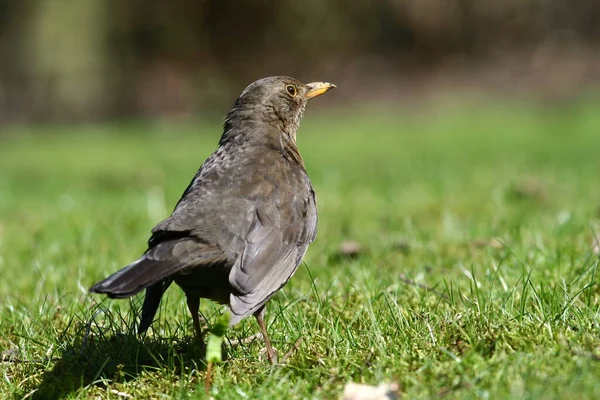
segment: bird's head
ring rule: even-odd
[[[229,112],[225,124],[225,133],[234,126],[228,126],[239,122],[254,123],[265,123],[275,125],[295,140],[297,130],[303,115],[306,105],[309,100],[326,92],[337,86],[326,82],[315,82],[304,84],[294,78],[283,76],[274,76],[261,79],[252,83],[242,92]]]

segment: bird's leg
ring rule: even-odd
[[[203,343],[203,337],[200,324],[199,315],[199,311],[200,299],[197,297],[187,296],[187,305],[190,312],[192,316],[194,329],[197,340],[201,343]]]
[[[269,363],[273,364],[277,362],[277,356],[273,348],[267,332],[264,318],[265,312],[265,305],[258,310],[254,314],[258,324],[265,343],[265,346]]]

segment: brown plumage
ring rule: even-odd
[[[89,291],[106,294],[112,298],[127,298],[147,289],[138,332],[146,331],[153,320],[164,292],[173,281],[184,290],[197,336],[201,337],[198,309],[200,298],[206,298],[230,306],[232,326],[252,313],[256,318],[264,338],[269,360],[273,363],[275,355],[267,335],[263,318],[265,304],[293,275],[317,232],[317,211],[314,192],[296,144],[296,132],[308,100],[336,86],[319,82],[305,85],[292,78],[279,76],[258,80],[245,89],[227,115],[218,149],[205,161],[180,199],[171,216],[157,225],[152,231],[147,250],[141,258],[93,286]]]

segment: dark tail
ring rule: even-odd
[[[105,279],[97,283],[90,288],[90,292],[105,294],[112,298],[128,298],[149,287],[169,277],[172,273],[180,268],[180,266],[168,261],[160,261],[148,258],[144,256]]]
[[[142,333],[146,331],[152,323],[159,306],[162,296],[173,280],[168,276],[178,269],[179,265],[166,261],[159,261],[147,258],[146,255],[100,282],[90,288],[90,292],[105,294],[112,298],[127,298],[132,296],[146,288],[146,294],[143,305],[141,319],[138,328],[138,333]]]
[[[129,298],[146,288],[146,295],[143,306],[141,320],[138,329],[140,333],[146,331],[151,324],[159,306],[162,295],[173,281],[173,275],[191,265],[198,267],[203,264],[223,263],[227,257],[215,246],[206,245],[194,239],[188,240],[173,240],[159,243],[150,249],[139,259],[105,279],[97,283],[90,288],[90,292],[105,294],[111,298]]]
[[[147,288],[143,305],[141,319],[138,328],[138,333],[142,333],[146,331],[152,323],[159,306],[163,294],[172,282],[172,279],[166,279],[156,283]]]

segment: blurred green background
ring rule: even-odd
[[[600,73],[600,2],[592,0],[445,0],[270,1],[152,0],[138,1],[94,0],[0,0],[0,121],[96,120],[108,118],[200,115],[216,111],[220,116],[245,85],[260,77],[281,74],[294,76],[304,81],[325,80],[337,83],[343,90],[325,101],[342,104],[379,101],[408,103],[447,92],[456,97],[466,93],[517,94],[544,100],[567,99],[597,87]]]

